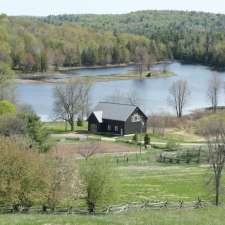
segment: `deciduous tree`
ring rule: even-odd
[[[85,196],[86,202],[88,209],[89,213],[95,213],[96,211],[96,207],[99,206],[105,206],[105,205],[110,203],[116,196],[117,188],[117,179],[115,175],[115,170],[111,167],[109,162],[108,162],[103,159],[91,159],[82,163],[80,170],[81,181],[83,185],[83,189]]]
[[[214,113],[216,112],[218,104],[218,100],[221,89],[222,82],[220,78],[219,79],[218,75],[213,75],[213,77],[209,80],[207,93],[207,97],[211,105],[211,107]]]
[[[171,105],[176,112],[178,118],[181,118],[183,114],[183,110],[184,108],[187,104],[189,95],[190,95],[190,91],[188,88],[188,84],[186,80],[180,80],[173,82],[169,90],[169,96],[168,101],[169,105]]]
[[[89,100],[89,94],[91,87],[91,82],[87,80],[81,79],[72,79],[68,81],[63,85],[57,85],[54,90],[54,98],[55,96],[54,109],[56,119],[60,119],[65,121],[69,123],[72,131],[74,130],[74,124],[76,117],[77,117],[84,114],[81,114],[87,109]]]
[[[215,190],[215,204],[218,206],[220,202],[220,198],[222,185],[222,178],[225,165],[225,124],[223,121],[217,120],[212,120],[206,122],[201,125],[201,130],[202,134],[206,137],[208,144],[209,156],[208,154],[209,163],[211,167],[213,174],[213,178]]]

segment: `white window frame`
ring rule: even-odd
[[[115,132],[118,132],[119,130],[119,126],[117,125],[115,125]]]
[[[140,122],[142,120],[140,115],[137,113],[136,113],[132,115],[131,121],[134,122]]]

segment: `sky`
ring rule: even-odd
[[[95,13],[99,14],[118,13],[125,13],[133,11],[142,10],[155,9],[159,10],[164,9],[176,10],[201,11],[219,13],[225,14],[225,0],[0,0],[0,13],[4,13],[8,15],[26,15],[41,16],[61,14],[70,14]]]

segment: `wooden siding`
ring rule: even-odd
[[[145,133],[147,129],[147,119],[145,115],[138,109],[140,108],[136,108],[135,110],[129,117],[125,123],[125,134],[130,134],[141,133]],[[136,122],[132,122],[132,117],[134,114],[138,114],[140,116],[142,121],[141,121]],[[143,120],[144,124],[145,125],[142,125],[142,122]]]
[[[91,132],[95,132],[93,128],[94,127],[96,127],[96,132],[100,132],[109,133],[117,135],[122,135],[140,133],[145,133],[147,129],[147,118],[143,112],[137,107],[134,111],[128,118],[124,123],[124,121],[120,121],[114,120],[103,119],[102,123],[99,123],[97,119],[93,113],[89,116],[88,121],[88,130]],[[134,114],[138,114],[141,118],[141,121],[134,122],[132,121],[132,117]],[[111,130],[108,130],[108,126],[111,126]],[[118,130],[115,129],[116,125],[118,128]],[[142,125],[142,120],[145,123],[143,124]]]

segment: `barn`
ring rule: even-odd
[[[90,114],[88,118],[88,131],[95,133],[101,132],[99,133],[110,133],[113,135],[125,135],[129,134],[142,133],[146,132],[147,126],[147,117],[139,107],[131,104],[125,104],[106,102],[100,102]]]

